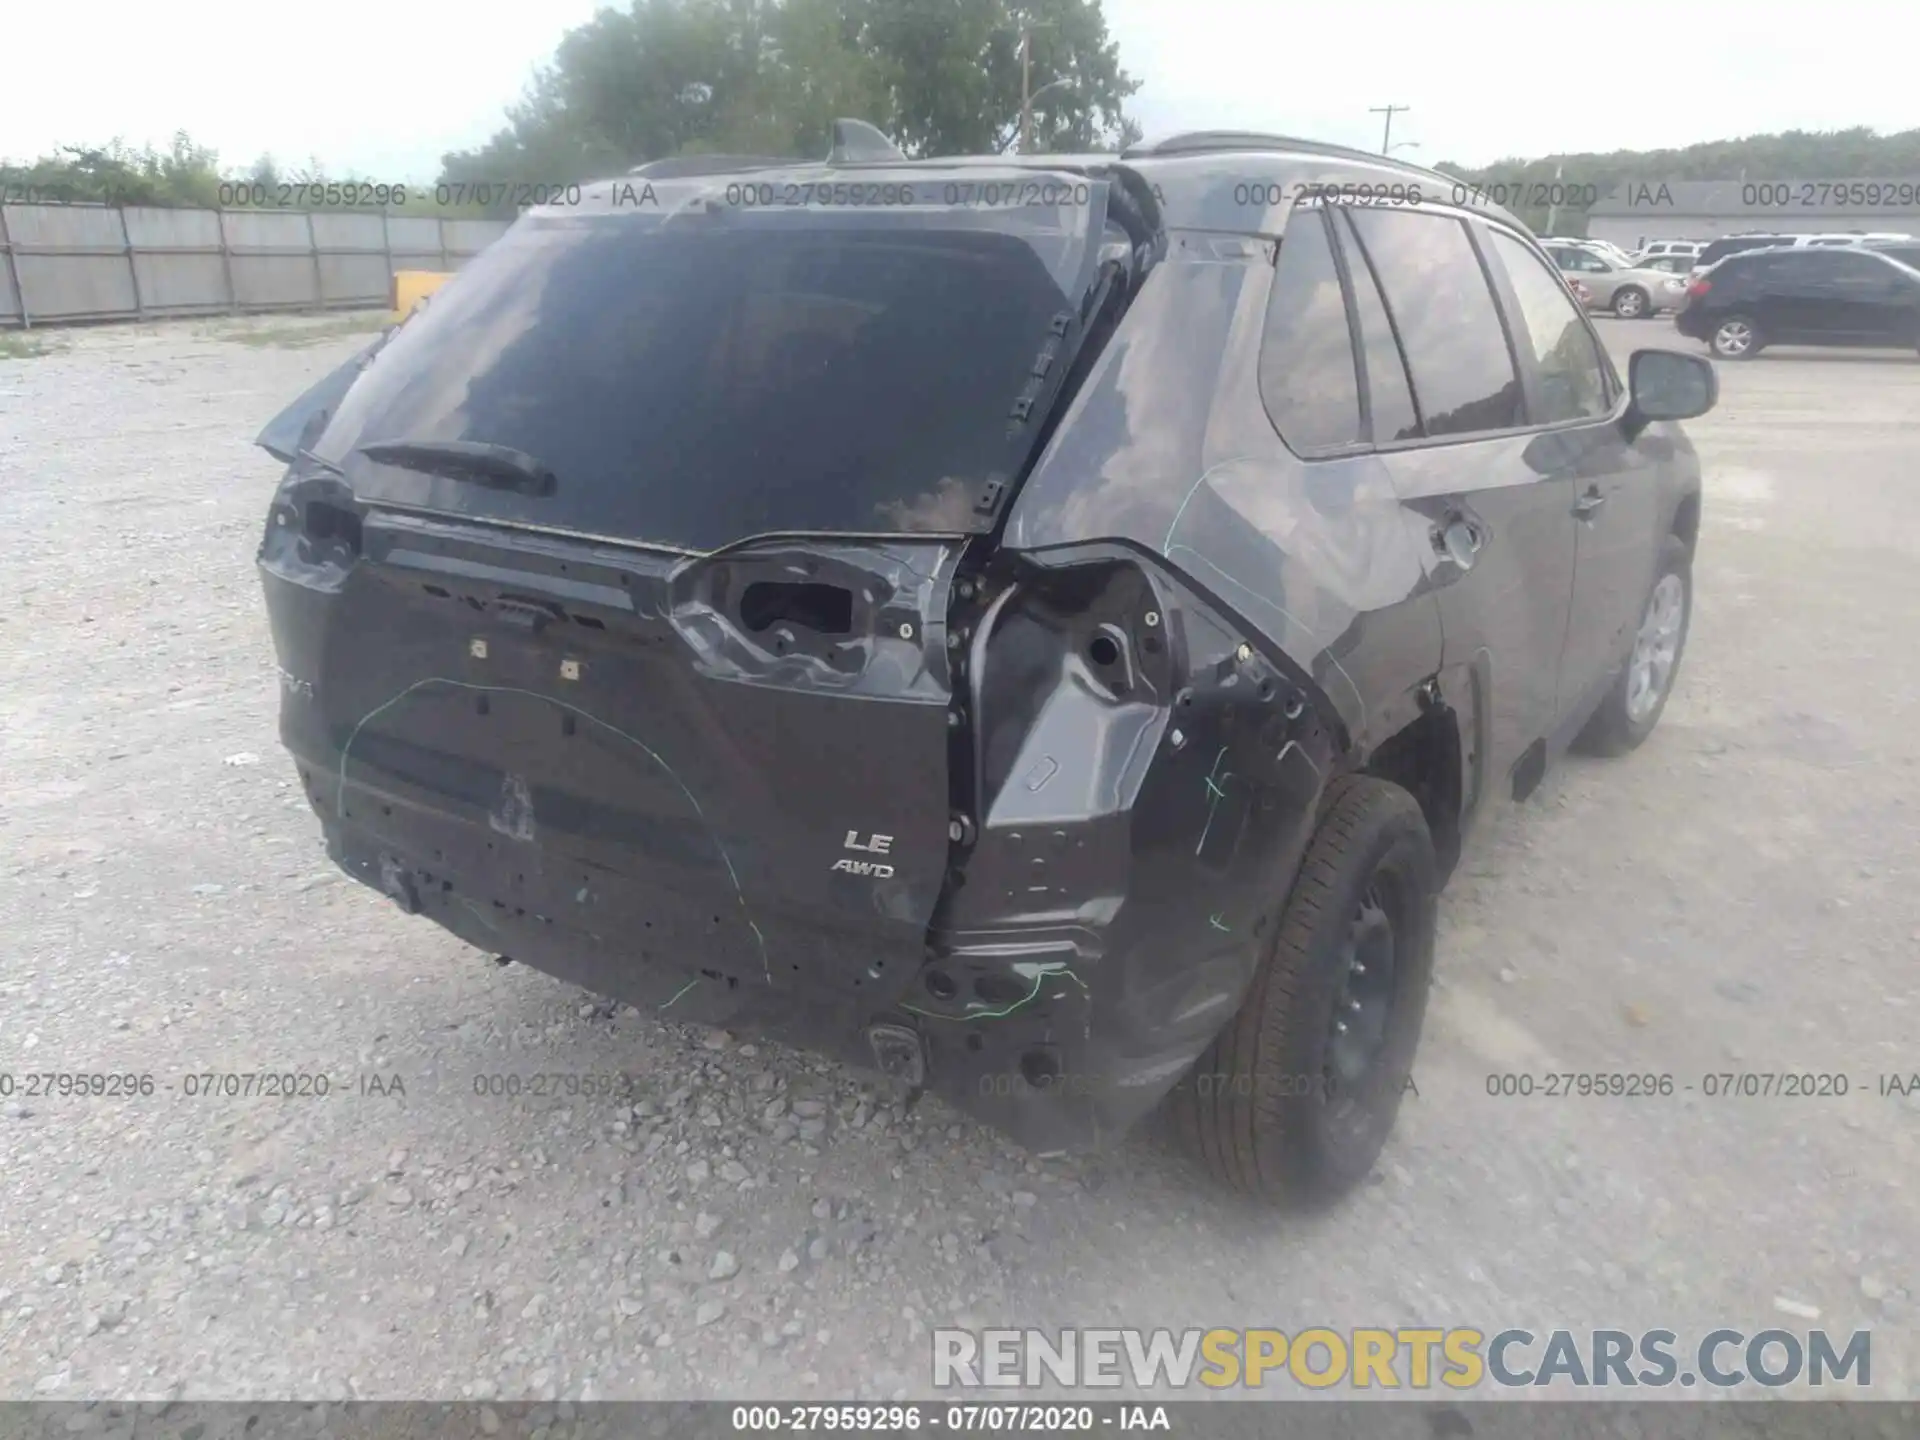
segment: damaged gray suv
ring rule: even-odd
[[[847,124],[829,161],[687,164],[583,188],[580,204],[530,211],[410,320],[291,406],[260,438],[286,464],[258,555],[283,684],[281,735],[344,870],[474,945],[673,1019],[752,1028],[922,1086],[1039,1152],[1108,1143],[1157,1113],[1221,1180],[1274,1201],[1327,1201],[1367,1175],[1393,1122],[1421,1030],[1433,961],[1435,899],[1476,816],[1528,793],[1569,743],[1620,753],[1644,740],[1666,705],[1687,635],[1701,492],[1694,451],[1675,424],[1715,403],[1714,370],[1698,356],[1641,350],[1623,382],[1555,269],[1521,225],[1429,170],[1271,135],[1199,134],[1110,155],[910,160]]]

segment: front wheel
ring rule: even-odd
[[[1688,549],[1678,537],[1668,536],[1663,543],[1659,563],[1626,666],[1578,738],[1579,748],[1598,755],[1620,755],[1638,747],[1655,728],[1673,689],[1688,632],[1691,613],[1691,570]]]
[[[1171,1117],[1183,1142],[1216,1178],[1233,1188],[1271,1202],[1297,1207],[1329,1204],[1365,1178],[1381,1151],[1410,1079],[1431,981],[1437,869],[1432,840],[1419,805],[1404,789],[1379,779],[1357,775],[1333,781],[1273,940],[1238,1012],[1169,1098]]]

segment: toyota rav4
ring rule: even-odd
[[[1421,1030],[1433,960],[1435,899],[1476,816],[1528,793],[1570,742],[1619,753],[1643,741],[1667,704],[1687,634],[1700,497],[1695,453],[1675,423],[1715,403],[1709,361],[1643,349],[1621,378],[1558,272],[1524,228],[1495,207],[1450,205],[1447,177],[1357,151],[1270,136],[1206,133],[1108,155],[911,160],[847,124],[829,161],[633,174],[525,215],[423,308],[272,421],[259,441],[285,463],[258,555],[283,685],[281,735],[339,866],[472,944],[672,1019],[756,1028],[921,1086],[1040,1152],[1107,1143],[1157,1112],[1222,1180],[1274,1201],[1326,1201],[1367,1175],[1393,1122]]]

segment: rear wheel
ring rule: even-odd
[[[1170,1098],[1173,1122],[1184,1144],[1219,1181],[1258,1198],[1296,1207],[1329,1203],[1366,1178],[1397,1115],[1423,1022],[1431,976],[1437,869],[1432,841],[1419,805],[1404,789],[1373,777],[1347,777],[1333,784],[1269,950],[1238,1012]]]
[[[1762,346],[1757,328],[1751,319],[1743,315],[1729,315],[1720,320],[1708,337],[1709,348],[1716,357],[1731,360],[1751,358]]]
[[[1604,700],[1576,741],[1580,748],[1594,754],[1619,755],[1638,747],[1655,728],[1672,691],[1687,636],[1691,611],[1690,556],[1683,541],[1670,535],[1663,543],[1660,561],[1626,665]]]

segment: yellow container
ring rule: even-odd
[[[453,272],[437,272],[421,270],[402,270],[394,274],[390,288],[392,323],[401,323],[453,276]]]

